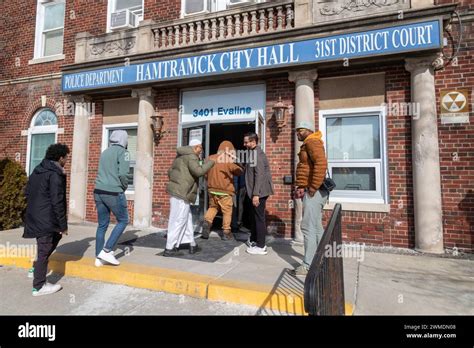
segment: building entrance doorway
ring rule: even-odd
[[[244,135],[249,132],[255,132],[261,136],[263,125],[263,117],[259,117],[257,122],[233,122],[219,123],[201,122],[182,126],[181,131],[181,139],[180,146],[186,146],[192,139],[197,138],[203,142],[203,159],[213,154],[217,153],[220,143],[225,140],[231,141],[236,150],[244,150],[243,141]],[[191,209],[193,216],[193,223],[195,227],[195,232],[200,234],[202,227],[202,223],[204,219],[204,215],[208,207],[208,200],[207,183],[205,178],[200,178],[198,195],[196,201],[191,205]],[[237,233],[240,226],[244,232],[250,228],[249,214],[246,214],[249,210],[251,202],[241,191],[236,193],[235,200],[235,207],[233,217],[233,227]],[[213,224],[213,228],[220,229],[222,225],[222,217],[220,213],[216,216]],[[245,187],[245,181],[241,177],[237,186]]]
[[[234,146],[236,150],[244,150],[243,141],[244,135],[247,133],[256,131],[255,126],[255,122],[246,122],[242,123],[230,123],[210,124],[210,142],[209,146],[210,154],[216,154],[219,146],[222,141],[230,141]],[[234,177],[234,186],[235,190],[234,203],[232,218],[232,230],[235,234],[240,231],[245,232],[250,230],[250,226],[249,211],[251,203],[247,196],[245,188],[245,181],[243,175],[240,177]],[[222,226],[222,214],[219,212],[214,220],[212,228],[214,230],[220,230]]]

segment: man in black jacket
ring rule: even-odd
[[[37,257],[34,265],[33,296],[38,296],[51,294],[61,290],[60,284],[50,284],[46,280],[49,256],[54,252],[63,234],[67,234],[68,227],[67,222],[66,183],[65,165],[70,152],[67,146],[59,143],[50,145],[42,162],[37,166],[29,177],[25,193],[27,202],[25,217],[24,238],[37,238]]]

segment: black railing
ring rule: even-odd
[[[304,299],[305,311],[310,315],[345,315],[344,285],[343,270],[341,221],[342,212],[341,205],[336,203],[328,225],[318,246],[316,253],[305,281],[304,294]]]

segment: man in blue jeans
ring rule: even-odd
[[[110,144],[109,148],[102,152],[100,159],[98,173],[94,192],[94,196],[98,218],[98,227],[96,233],[96,255],[95,266],[99,267],[106,263],[119,266],[120,262],[115,258],[113,251],[120,237],[124,231],[129,221],[125,191],[128,185],[128,175],[130,166],[129,161],[129,154],[127,150],[128,140],[128,133],[124,130],[114,130],[109,139]],[[118,221],[106,243],[105,242],[105,234],[109,225],[111,211]]]

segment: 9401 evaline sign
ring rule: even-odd
[[[85,90],[155,82],[254,70],[274,68],[304,64],[372,56],[433,49],[441,47],[441,29],[439,19],[390,27],[367,31],[350,33],[279,44],[229,51],[218,52],[166,60],[162,60],[103,69],[93,70],[64,74],[62,80],[62,86],[63,92],[69,92]]]

